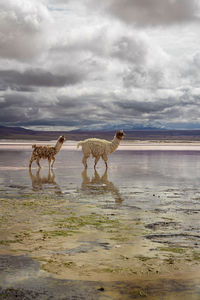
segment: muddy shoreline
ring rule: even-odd
[[[188,299],[195,300],[200,298],[200,237],[199,233],[200,195],[197,157],[198,151],[182,153],[155,152],[119,151],[112,158],[108,172],[100,165],[95,173],[91,167],[85,172],[78,163],[81,158],[79,153],[72,150],[64,150],[59,157],[54,171],[49,172],[45,165],[39,173],[35,168],[30,172],[25,165],[31,152],[25,149],[17,150],[19,161],[14,160],[13,151],[2,152],[0,186],[0,299],[75,299],[142,299]]]
[[[175,300],[186,294],[193,299],[198,299],[200,294],[199,283],[199,254],[198,250],[199,236],[190,234],[165,234],[166,230],[178,230],[180,223],[167,220],[158,222],[150,223],[144,226],[142,219],[134,216],[137,210],[133,209],[133,217],[128,220],[123,215],[118,208],[111,212],[107,211],[106,215],[97,213],[96,208],[89,205],[80,207],[73,203],[63,201],[62,197],[41,196],[36,198],[32,195],[15,199],[0,198],[4,214],[1,226],[0,270],[1,269],[0,285],[2,289],[0,295],[9,299],[14,299],[15,295],[22,295],[26,297],[32,294],[32,299],[58,299],[56,295],[60,294],[59,299],[104,299],[101,295],[107,295],[108,299],[135,299],[148,296],[149,299],[156,296],[169,297],[169,293]],[[191,241],[189,246],[185,244],[185,239]],[[59,291],[55,290],[55,284],[60,286]]]
[[[195,282],[194,278],[187,279],[177,278],[162,278],[158,277],[153,279],[151,276],[145,279],[141,277],[141,278],[123,281],[97,281],[75,280],[66,280],[53,278],[40,271],[40,264],[36,261],[26,256],[1,255],[0,258],[1,282],[2,287],[0,289],[0,299],[46,299],[98,299],[140,299],[144,297],[148,299],[153,299],[161,297],[164,299],[188,299],[192,296],[192,299],[199,299],[199,290]]]

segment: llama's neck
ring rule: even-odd
[[[60,150],[62,146],[62,142],[61,144],[58,140],[55,146],[56,153],[58,153]]]
[[[120,139],[119,139],[115,136],[110,145],[110,153],[114,152],[118,147],[121,141]]]

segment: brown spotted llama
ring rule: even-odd
[[[56,154],[59,152],[65,140],[65,138],[64,136],[60,136],[57,141],[55,146],[43,145],[35,145],[37,144],[32,145],[33,150],[31,158],[30,157],[29,167],[30,169],[34,160],[36,160],[36,162],[39,168],[41,168],[40,161],[40,159],[48,159],[49,164],[49,168],[53,168],[54,163]],[[51,165],[51,161],[53,161],[52,163]]]

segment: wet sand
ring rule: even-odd
[[[109,167],[106,173],[103,162],[99,163],[95,173],[91,158],[88,170],[84,172],[81,162],[81,151],[76,150],[74,142],[66,144],[57,156],[54,172],[48,172],[47,161],[42,161],[43,167],[39,173],[35,164],[30,173],[27,167],[31,151],[30,143],[16,142],[8,145],[4,142],[0,144],[0,271],[0,299],[13,299],[17,295],[25,300],[30,295],[31,299],[74,299],[139,299],[143,296],[147,299],[200,299],[200,293],[200,189],[199,185],[200,177],[200,146],[197,142],[193,144],[133,143],[125,143],[109,157]]]

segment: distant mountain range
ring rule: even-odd
[[[69,140],[76,140],[74,141],[81,140],[87,138],[94,137],[108,139],[112,139],[116,131],[78,131],[80,130],[72,131],[36,131],[27,129],[20,127],[12,127],[0,126],[0,139],[6,139],[13,140],[11,139],[24,140],[42,140],[46,141],[58,139],[58,136],[63,135]],[[194,141],[200,141],[200,130],[171,130],[149,129],[144,129],[140,130],[129,130],[125,131],[126,135],[126,140],[165,140]]]

